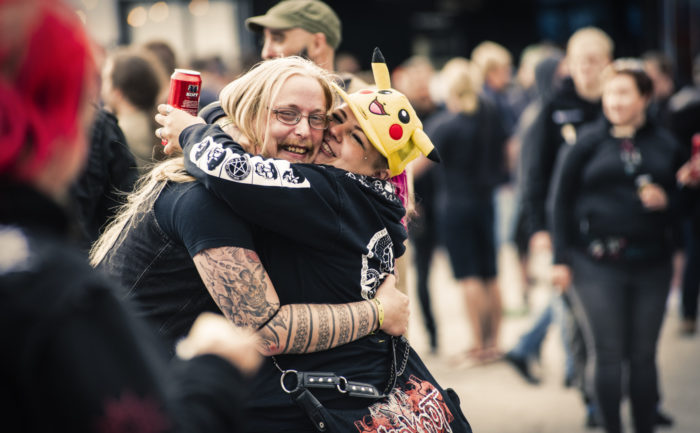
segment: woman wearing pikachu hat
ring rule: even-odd
[[[242,217],[262,228],[257,234],[258,251],[283,304],[316,302],[333,303],[374,298],[377,287],[384,278],[394,272],[394,260],[405,252],[406,231],[401,222],[405,210],[389,178],[402,172],[407,163],[422,154],[437,160],[437,154],[406,97],[390,87],[388,70],[379,51],[375,50],[373,66],[377,88],[347,94],[336,88],[344,102],[330,113],[331,119],[314,164],[291,164],[285,161],[248,154],[217,126],[207,125],[179,110],[170,110],[161,133],[174,146],[181,142],[187,170]],[[322,352],[268,358],[258,378],[248,408],[255,431],[314,431],[363,432],[412,430],[438,432],[470,432],[471,428],[460,408],[455,391],[442,389],[405,338],[391,337],[380,331],[356,341]],[[224,157],[213,167],[205,155],[211,152],[223,153]],[[368,324],[377,318],[367,317]],[[377,314],[382,322],[380,306]]]

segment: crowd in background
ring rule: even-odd
[[[441,246],[447,253],[453,274],[463,292],[465,325],[470,331],[470,348],[453,362],[486,363],[504,359],[532,384],[540,379],[531,371],[550,323],[558,324],[565,353],[565,384],[580,388],[589,426],[603,425],[609,433],[621,431],[619,415],[622,370],[629,369],[629,395],[632,400],[636,432],[653,431],[654,425],[672,424],[672,418],[661,410],[663,392],[659,389],[654,357],[669,290],[680,290],[683,320],[679,332],[691,338],[697,331],[698,290],[700,285],[700,198],[697,192],[700,139],[700,55],[694,61],[694,84],[676,89],[670,60],[661,52],[640,53],[636,59],[615,59],[614,42],[600,29],[589,27],[576,32],[565,47],[538,41],[524,50],[517,63],[508,48],[488,40],[440,65],[425,56],[414,56],[391,69],[392,86],[407,95],[443,160],[439,165],[422,158],[407,169],[414,197],[408,220],[412,265],[415,275],[420,310],[434,354],[441,348],[429,283],[434,251]],[[77,224],[72,230],[86,253],[142,174],[167,157],[155,132],[157,106],[167,100],[169,74],[176,68],[196,69],[202,75],[201,107],[218,100],[221,89],[233,79],[239,67],[225,64],[216,56],[181,62],[165,41],[98,51],[99,92],[94,91],[93,116],[87,137],[87,165],[66,188]],[[498,250],[507,241],[518,248],[523,306],[530,308],[533,281],[527,261],[534,252],[551,251],[553,256],[551,300],[514,347],[504,348],[499,338],[504,309],[499,281]],[[319,64],[340,74],[348,89],[373,85],[372,75],[359,71],[351,55],[331,56]],[[507,231],[499,230],[499,195],[510,190],[515,210],[508,218]],[[261,56],[271,58],[284,54],[266,45]],[[0,51],[0,60],[6,62],[6,51]]]

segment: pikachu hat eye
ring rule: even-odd
[[[410,122],[410,116],[407,110],[403,109],[401,109],[398,114],[398,118],[402,123],[407,124]]]

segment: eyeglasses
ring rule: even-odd
[[[292,109],[286,108],[284,109],[274,109],[270,110],[275,114],[277,120],[287,125],[297,125],[302,117],[307,117],[309,125],[312,129],[324,130],[328,127],[329,121],[325,114],[318,114],[302,115],[299,111]]]

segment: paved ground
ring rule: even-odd
[[[470,335],[460,292],[452,276],[444,252],[437,251],[431,277],[431,291],[439,332],[440,347],[438,355],[430,355],[417,300],[413,294],[413,310],[408,338],[441,384],[455,389],[461,397],[463,410],[477,433],[568,433],[591,432],[583,427],[585,414],[578,391],[563,387],[563,354],[556,329],[552,327],[543,347],[541,375],[544,381],[538,386],[527,385],[504,361],[482,366],[467,366],[455,367],[450,361],[457,354],[470,346]],[[690,338],[678,336],[677,296],[672,295],[661,337],[658,357],[664,410],[675,418],[675,427],[664,430],[675,433],[700,433],[700,336]],[[514,314],[522,305],[519,294],[520,289],[513,275],[514,254],[512,248],[505,247],[501,252],[499,263],[503,272],[501,278],[506,312],[502,332],[502,344],[505,349],[512,347],[520,334],[528,328],[535,314]],[[538,287],[533,294],[534,311],[545,302],[547,295],[546,288]],[[540,269],[548,258],[540,256]],[[410,274],[408,280],[412,287],[412,279]],[[628,413],[626,404],[622,410]],[[627,426],[629,418],[625,415]]]

